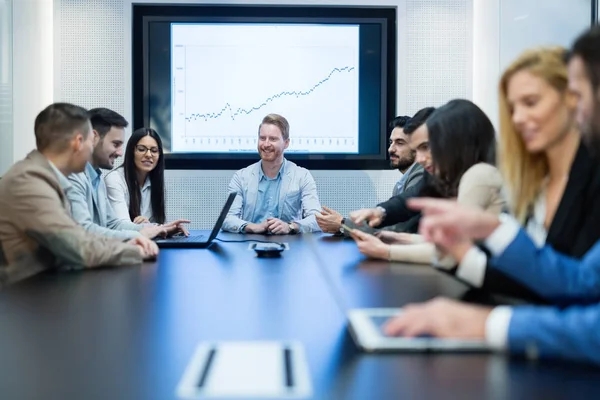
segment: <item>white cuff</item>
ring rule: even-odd
[[[493,309],[486,320],[485,333],[485,338],[488,345],[495,350],[503,350],[507,348],[508,332],[509,330],[510,320],[512,316],[512,309],[507,306],[498,306]]]
[[[497,256],[503,253],[506,249],[514,240],[520,229],[519,223],[513,218],[505,214],[501,214],[499,217],[501,223],[488,237],[484,242],[485,246],[489,249],[493,256]]]
[[[472,246],[464,256],[457,269],[456,274],[457,277],[465,281],[478,288],[483,286],[487,264],[487,258],[485,253],[475,246]]]
[[[452,270],[456,265],[456,260],[450,255],[441,253],[438,249],[436,249],[433,256],[432,261],[432,267],[445,270]]]
[[[425,243],[427,242],[423,236],[419,234],[407,234],[410,235],[410,239],[412,244]]]

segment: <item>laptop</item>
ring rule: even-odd
[[[218,234],[221,228],[235,198],[238,193],[230,193],[224,206],[221,211],[217,221],[208,237],[200,234],[195,235],[191,232],[189,236],[174,236],[167,238],[156,238],[155,241],[159,248],[206,248],[210,246],[215,238]]]

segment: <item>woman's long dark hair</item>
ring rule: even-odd
[[[435,174],[435,185],[441,197],[456,197],[460,180],[465,172],[475,164],[482,163],[495,164],[496,142],[494,127],[485,113],[476,105],[469,100],[455,99],[440,107],[427,119],[426,124],[429,134],[429,143]]]
[[[162,142],[160,137],[154,129],[148,128],[140,128],[133,132],[127,143],[123,165],[125,178],[129,193],[129,213],[132,221],[141,214],[141,191],[136,172],[135,159],[136,146],[143,137],[149,136],[156,140],[159,150],[159,158],[155,168],[149,173],[149,177],[151,184],[151,204],[154,221],[160,224],[164,224],[166,220],[165,207],[164,169],[164,158]]]

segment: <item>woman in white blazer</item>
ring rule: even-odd
[[[127,219],[137,223],[155,223],[162,224],[166,222],[165,209],[164,164],[164,158],[162,142],[157,132],[150,128],[140,128],[134,132],[127,143],[123,165],[110,172],[105,179],[109,200],[117,216],[122,219]]]

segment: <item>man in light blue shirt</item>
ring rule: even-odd
[[[309,171],[284,158],[283,153],[289,145],[289,124],[285,118],[276,114],[268,114],[259,126],[258,150],[262,160],[235,173],[229,185],[229,191],[238,194],[228,214],[223,226],[223,230],[232,232],[249,233],[293,234],[303,232],[320,231],[314,215],[321,209],[314,180]]]

